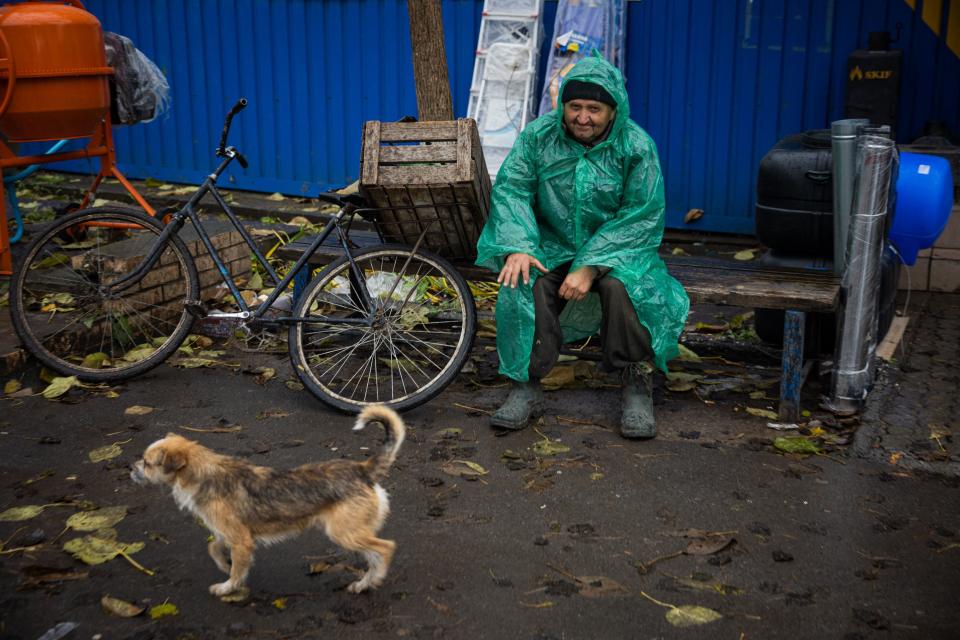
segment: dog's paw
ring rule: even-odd
[[[370,587],[368,580],[362,579],[352,583],[348,586],[346,590],[351,593],[357,594],[362,593]]]
[[[217,596],[224,596],[232,593],[237,589],[230,580],[223,582],[210,585],[209,590],[210,593]]]

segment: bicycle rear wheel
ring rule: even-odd
[[[185,301],[197,299],[199,288],[196,266],[182,241],[174,236],[165,242],[153,267],[137,282],[122,291],[110,292],[107,286],[136,269],[151,251],[164,227],[156,220],[137,211],[118,208],[98,208],[81,210],[52,223],[31,243],[11,282],[10,295],[12,323],[25,346],[42,363],[55,371],[93,382],[127,379],[156,366],[176,350],[189,333],[193,318],[186,310]]]
[[[322,401],[343,412],[355,412],[368,404],[383,403],[397,410],[411,409],[433,398],[454,379],[469,355],[477,323],[474,301],[466,281],[446,260],[423,251],[413,255],[408,247],[386,245],[362,251],[353,257],[376,309],[369,324],[362,321],[367,317],[359,282],[345,256],[328,266],[310,283],[296,306],[296,317],[311,319],[292,325],[289,340],[291,360],[303,384]]]

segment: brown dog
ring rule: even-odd
[[[378,484],[393,463],[405,436],[405,425],[397,413],[383,405],[366,407],[357,418],[354,431],[362,429],[371,421],[381,422],[387,434],[382,451],[363,462],[341,460],[303,465],[290,470],[276,470],[215,453],[199,444],[172,433],[150,445],[130,473],[135,482],[169,485],[179,506],[201,518],[214,536],[208,550],[216,565],[230,576],[227,581],[211,585],[210,592],[222,596],[243,589],[256,544],[270,544],[300,533],[311,527],[322,527],[329,538],[345,549],[362,552],[368,563],[368,569],[361,579],[349,585],[348,591],[357,593],[380,586],[385,579],[395,548],[395,542],[376,537],[389,512],[387,492]]]

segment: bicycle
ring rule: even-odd
[[[375,219],[376,210],[363,208],[363,197],[322,194],[318,197],[340,207],[284,278],[280,278],[215,186],[219,178],[235,159],[246,169],[249,162],[235,147],[226,145],[232,118],[248,104],[241,98],[227,114],[216,156],[223,159],[182,208],[169,215],[167,225],[141,212],[116,206],[80,210],[54,222],[30,243],[10,285],[12,323],[27,349],[48,368],[90,382],[110,382],[131,378],[157,366],[182,347],[197,317],[225,318],[247,331],[289,329],[289,354],[295,371],[306,388],[326,404],[343,412],[355,412],[367,404],[382,403],[399,410],[411,409],[433,398],[454,379],[469,355],[476,327],[475,305],[466,281],[447,260],[419,248],[424,236],[413,246],[383,244],[354,252],[349,241],[349,227],[357,213]],[[251,310],[198,216],[196,206],[209,193],[243,239],[275,287],[265,301]],[[207,311],[201,301],[197,265],[179,234],[189,219],[240,310],[235,312]],[[311,256],[335,230],[343,253],[309,282],[289,316],[268,317],[269,311],[302,269],[308,269]]]

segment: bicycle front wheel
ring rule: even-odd
[[[465,280],[446,260],[426,252],[414,254],[406,247],[384,246],[361,251],[354,256],[356,272],[345,257],[329,265],[308,286],[296,308],[296,317],[303,319],[291,327],[289,344],[292,363],[305,387],[330,406],[345,412],[355,412],[368,404],[383,403],[397,410],[411,409],[433,398],[454,379],[469,355],[476,327],[476,314],[473,298]],[[361,287],[365,288],[374,308],[369,313]]]
[[[155,366],[172,354],[188,335],[193,319],[184,306],[187,301],[197,299],[199,288],[196,267],[182,240],[173,236],[157,249],[159,254],[151,269],[129,288],[114,292],[108,286],[136,269],[155,247],[163,226],[156,220],[136,211],[119,208],[96,208],[79,211],[52,223],[32,242],[12,280],[10,291],[11,313],[14,326],[25,347],[49,369],[87,381],[100,382],[129,378]]]

